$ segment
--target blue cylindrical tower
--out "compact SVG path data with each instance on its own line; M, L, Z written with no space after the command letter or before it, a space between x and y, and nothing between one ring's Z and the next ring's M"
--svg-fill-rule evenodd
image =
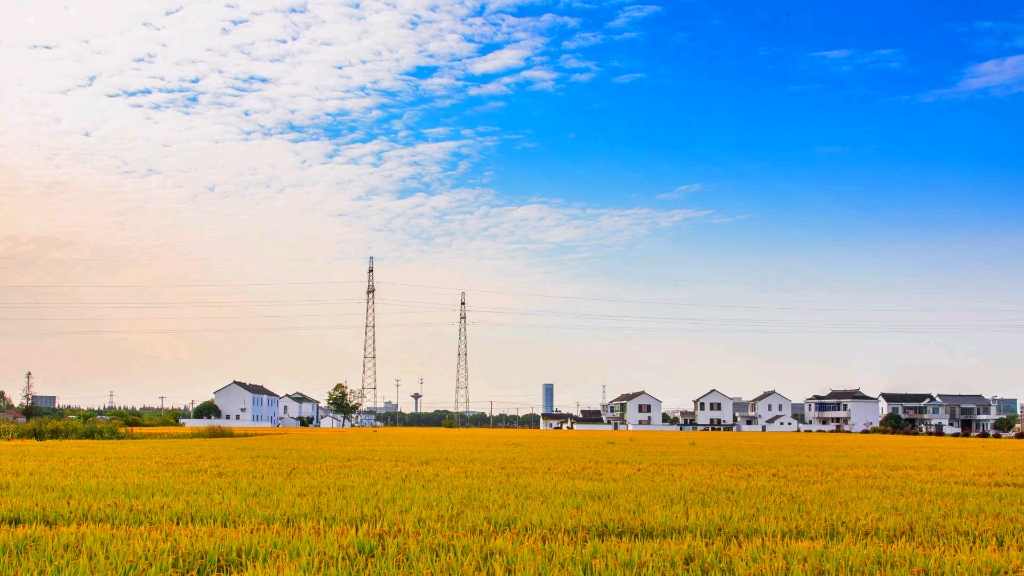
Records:
M544 383L542 386L542 413L550 413L554 412L554 383Z

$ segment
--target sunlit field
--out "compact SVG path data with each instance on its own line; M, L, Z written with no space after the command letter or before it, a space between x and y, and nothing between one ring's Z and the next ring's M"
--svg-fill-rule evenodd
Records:
M97 441L11 441L0 444L0 574L100 574L317 574L321 573L496 574L1024 574L1024 441L840 434L659 433L420 429L328 430L293 429L282 433L240 438Z

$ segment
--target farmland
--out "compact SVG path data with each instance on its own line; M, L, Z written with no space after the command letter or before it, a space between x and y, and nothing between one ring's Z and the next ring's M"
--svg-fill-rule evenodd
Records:
M0 444L5 464L0 471L0 573L96 574L233 573L262 574L349 573L638 574L678 573L709 574L1024 574L1024 441L837 434L648 433L416 429L298 430L244 438L42 442L11 441Z

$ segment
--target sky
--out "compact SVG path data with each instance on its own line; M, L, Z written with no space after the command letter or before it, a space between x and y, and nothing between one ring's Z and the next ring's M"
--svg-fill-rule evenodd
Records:
M233 379L322 398L334 382L360 384L367 258L376 258L379 396L406 404L422 378L427 409L453 407L459 294L467 292L471 408L513 411L537 407L542 382L555 382L556 404L569 411L627 391L647 389L671 408L684 407L710 387L745 398L773 388L795 400L834 388L1024 396L1024 276L1024 12L1019 3L869 2L851 5L676 2L256 1L238 4L188 0L17 2L0 23L0 318L0 388L15 396L30 369L38 391L70 404L145 404L199 402Z

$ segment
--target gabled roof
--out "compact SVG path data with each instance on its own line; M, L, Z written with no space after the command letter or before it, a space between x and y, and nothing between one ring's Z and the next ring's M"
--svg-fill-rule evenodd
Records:
M962 404L973 405L990 405L991 401L983 396L981 395L962 395L938 394L939 398L943 403L958 405Z
M760 395L753 399L749 402L757 402L761 400L765 399L775 394L777 394L781 397L787 401L791 401L788 398L778 393L774 390L764 392Z
M601 418L602 415L600 410L580 410L580 418Z
M860 389L853 389L851 390L831 390L827 395L813 395L806 400L877 400L877 398L869 396L861 392Z
M280 397L277 394L260 385L250 384L238 381L233 381L232 383L217 390L213 393L215 394L233 385L235 385L252 394L276 397Z
M727 397L728 398L729 398L731 402L733 399L727 395L721 392L716 389L711 389L710 391L701 396L694 400L695 402L699 400L708 396L713 393L717 393Z
M25 416L19 413L13 411L7 410L8 411L3 411L2 414L6 414L17 419L27 418Z
M773 423L779 419L784 417L784 415L779 414L781 415L776 415L769 418L764 421L768 424Z
M286 394L285 397L297 403L306 403L319 404L319 401L312 398L300 392L295 392L290 394Z
M635 392L622 394L615 398L610 401L609 403L627 402L645 394L649 395L652 398L660 402L660 400L647 393L644 391Z
M933 395L928 393L888 393L884 392L879 395L881 399L889 403L924 403L936 400Z

